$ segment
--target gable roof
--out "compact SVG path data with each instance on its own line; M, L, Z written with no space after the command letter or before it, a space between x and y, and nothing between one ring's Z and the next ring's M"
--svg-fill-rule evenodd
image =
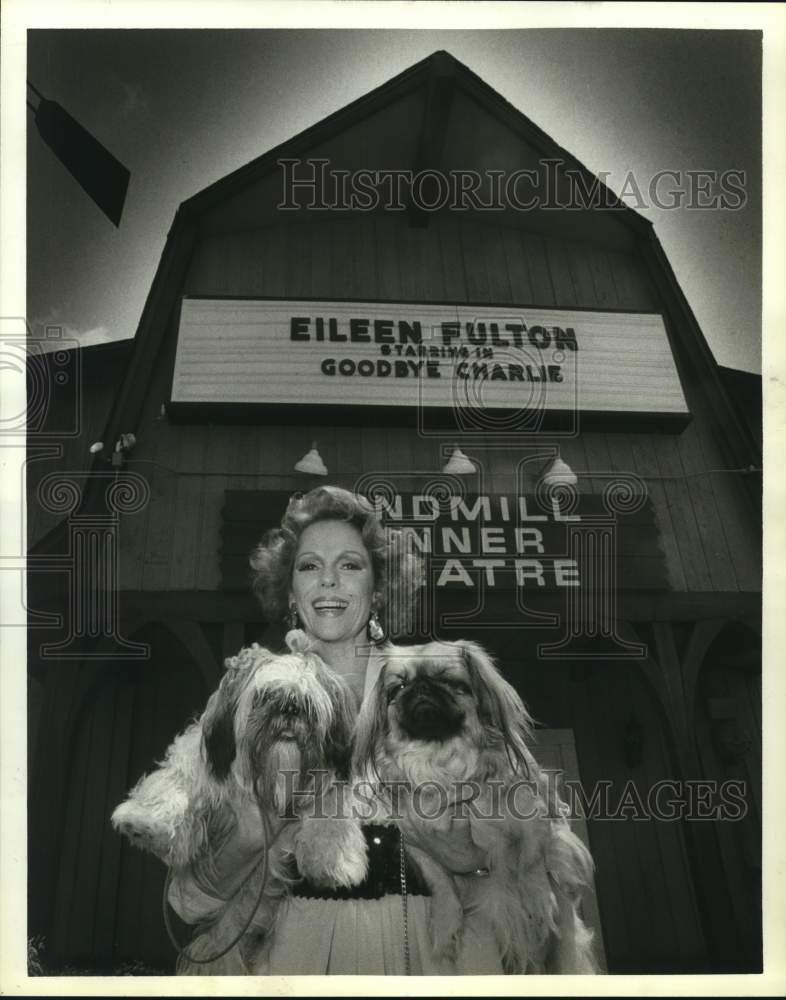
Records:
M147 382L175 308L198 236L209 216L272 174L283 157L299 158L338 137L398 101L420 91L424 110L412 169L434 164L440 157L445 136L444 121L456 93L472 101L542 157L556 159L583 179L587 189L598 188L612 209L592 208L583 214L613 218L614 225L629 230L632 244L640 245L659 286L665 288L674 309L689 333L684 348L691 356L691 363L706 375L716 392L715 405L730 423L729 446L735 453L749 453L749 435L733 410L717 371L717 366L650 223L618 199L578 159L553 141L545 132L462 63L445 51L437 51L343 108L197 193L178 207L140 319L130 364L108 419L103 440L115 440L120 433L136 430ZM564 225L574 225L577 215L573 212ZM564 213L550 212L555 219Z

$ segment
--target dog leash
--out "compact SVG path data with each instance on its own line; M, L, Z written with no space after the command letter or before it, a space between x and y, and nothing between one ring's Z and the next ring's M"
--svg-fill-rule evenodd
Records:
M190 964L205 965L214 962L228 954L240 941L248 930L261 904L269 873L269 837L266 820L260 809L263 835L263 848L259 859L249 873L224 904L224 909L248 883L261 866L263 870L258 894L254 905L244 925L230 944L215 954L207 958L194 958L187 951L188 946L181 946L177 940L171 923L168 898L172 880L172 868L168 869L163 891L162 908L163 920L167 934L179 958L185 958Z
M402 905L403 925L404 951L405 975L411 976L411 966L410 951L408 929L408 890L406 874L406 864L403 831L399 828L399 848L400 870L400 881Z

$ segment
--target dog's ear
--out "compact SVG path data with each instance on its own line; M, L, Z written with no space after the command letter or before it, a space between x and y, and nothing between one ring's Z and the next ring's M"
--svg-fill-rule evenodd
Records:
M225 672L218 689L210 698L202 718L203 745L207 764L218 781L225 781L236 756L235 717L239 699L251 675L267 662L276 657L267 650L255 643L241 649L238 654L225 660Z
M224 781L228 776L237 751L234 729L234 704L219 700L211 712L211 706L208 707L203 725L203 742L207 764L218 781Z
M217 781L224 781L228 776L237 751L235 732L235 715L239 693L243 685L243 671L231 667L224 676L216 692L210 697L202 719L203 745L207 764Z
M517 692L502 676L489 655L479 644L466 640L460 640L457 644L468 668L478 706L478 713L481 723L488 729L497 731L503 740L509 759L529 776L532 758L526 744L532 737L534 722Z

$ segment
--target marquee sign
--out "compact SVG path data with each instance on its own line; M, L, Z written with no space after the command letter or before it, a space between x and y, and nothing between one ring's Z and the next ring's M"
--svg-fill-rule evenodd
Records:
M513 306L498 307L412 303L213 299L183 298L171 398L174 409L192 406L318 406L326 418L341 409L403 411L419 408L423 411L514 413L594 413L688 418L688 410L661 315L653 314L560 310Z

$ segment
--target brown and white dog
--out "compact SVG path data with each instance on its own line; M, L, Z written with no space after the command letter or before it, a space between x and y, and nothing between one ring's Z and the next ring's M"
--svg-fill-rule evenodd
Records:
M173 873L212 884L213 859L234 833L243 811L258 808L269 837L267 845L260 844L260 863L238 891L214 912L182 955L178 964L179 974L248 974L251 952L260 946L291 880L290 860L294 856L300 873L318 885L347 886L363 881L367 868L365 843L358 823L317 818L331 813L330 806L312 811L315 797L330 798L334 779L344 777L348 768L354 718L353 703L345 685L310 648L305 633L294 630L285 637L290 653L278 656L255 644L225 662L225 674L200 718L175 739L158 768L140 780L112 816L113 826L136 846L158 855ZM203 964L188 961L216 955L242 932L253 910L254 916L238 944L219 959Z
M570 828L563 805L528 749L533 723L518 695L478 644L462 641L390 648L373 697L361 711L357 727L353 770L359 778L399 783L406 793L396 803L408 852L431 888L431 941L438 958L459 958L463 939L491 927L506 973L589 974L597 971L591 944L592 936L579 915L581 892L591 881L593 862L587 849ZM452 815L466 818L463 827L476 860L469 869L438 853L439 836L453 824Z

